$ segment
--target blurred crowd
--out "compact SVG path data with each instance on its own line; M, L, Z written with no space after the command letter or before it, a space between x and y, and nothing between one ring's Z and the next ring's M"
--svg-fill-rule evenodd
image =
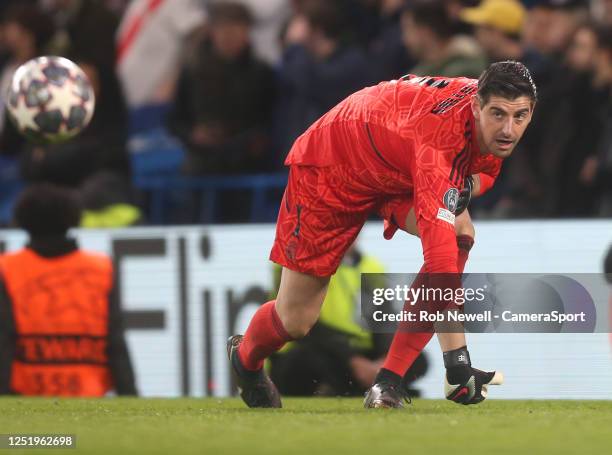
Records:
M135 170L130 138L149 129L164 128L185 150L178 172L188 178L282 172L284 159L294 139L317 118L349 94L365 86L411 73L418 74L477 77L490 62L508 59L520 60L530 68L539 89L534 121L491 192L474 203L473 211L480 217L589 217L612 216L612 0L105 0L5 0L0 3L0 102L14 69L37 54L61 54L77 62L92 79L98 102L93 122L82 135L67 144L41 147L25 143L0 111L0 180L6 173L1 168L14 166L23 182L52 182L78 189L95 225L126 225L146 221L134 179ZM239 211L240 201L227 201Z

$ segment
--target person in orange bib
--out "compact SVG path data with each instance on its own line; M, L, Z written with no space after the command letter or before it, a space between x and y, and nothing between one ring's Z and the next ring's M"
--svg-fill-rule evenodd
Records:
M16 225L29 233L30 241L24 249L0 256L0 394L88 397L105 396L111 389L120 395L137 395L134 376L123 332L120 308L114 286L112 262L108 256L80 250L75 240L67 236L68 229L78 226L81 215L80 206L75 196L69 190L47 184L37 184L27 188L18 200L14 213Z

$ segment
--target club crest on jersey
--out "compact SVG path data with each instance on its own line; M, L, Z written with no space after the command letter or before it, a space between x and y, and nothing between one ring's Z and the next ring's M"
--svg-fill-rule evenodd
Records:
M458 203L459 197L459 190L456 188L450 188L445 193L443 198L443 202L446 208L452 213L456 211Z

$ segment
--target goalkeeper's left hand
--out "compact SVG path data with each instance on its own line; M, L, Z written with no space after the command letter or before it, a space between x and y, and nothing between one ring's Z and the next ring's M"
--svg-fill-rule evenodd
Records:
M471 366L468 350L464 347L444 353L444 360L446 368L445 381L445 395L447 399L463 405L477 404L485 400L488 394L488 385L501 385L503 382L503 374L497 371L489 372L482 371Z
M474 186L474 181L472 175L466 177L464 181L464 185L463 189L459 193L458 202L454 214L457 215L461 214L468 206L471 200L472 193Z

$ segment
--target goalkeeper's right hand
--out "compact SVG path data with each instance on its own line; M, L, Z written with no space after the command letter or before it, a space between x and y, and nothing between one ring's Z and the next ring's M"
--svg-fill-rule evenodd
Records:
M501 385L503 382L503 374L497 371L489 372L482 371L472 367L466 346L458 349L444 353L444 360L446 368L445 381L445 395L447 399L464 405L477 404L483 401L487 397L488 391L488 385Z

